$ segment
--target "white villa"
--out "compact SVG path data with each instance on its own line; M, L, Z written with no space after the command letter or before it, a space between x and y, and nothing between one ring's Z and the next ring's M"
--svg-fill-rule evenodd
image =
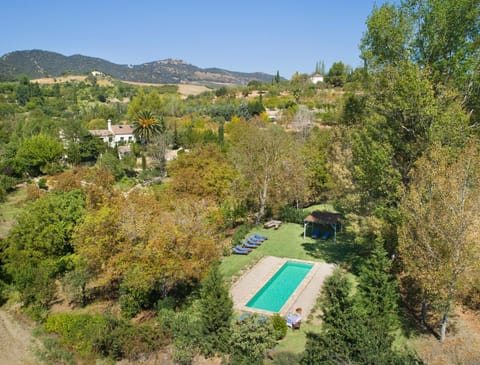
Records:
M319 73L316 73L310 77L311 82L314 84L315 84L319 83L324 82L324 77L323 75Z
M89 132L94 136L98 137L104 142L108 144L112 147L114 147L118 145L122 145L135 142L135 138L133 132L133 126L125 124L119 125L112 125L110 118L108 121L108 126L106 130L90 130Z

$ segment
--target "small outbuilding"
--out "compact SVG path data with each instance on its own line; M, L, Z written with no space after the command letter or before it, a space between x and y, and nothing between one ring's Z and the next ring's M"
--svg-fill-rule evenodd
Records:
M336 237L337 229L340 225L341 221L341 213L336 213L321 211L314 211L304 219L304 240L306 237L306 231L309 224L313 227L315 225L326 225L332 228L334 233L334 240L336 243Z

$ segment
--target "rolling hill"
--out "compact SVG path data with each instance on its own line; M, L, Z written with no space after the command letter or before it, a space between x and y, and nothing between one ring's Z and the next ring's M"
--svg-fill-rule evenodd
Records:
M54 52L39 50L26 50L8 53L0 57L0 80L14 79L17 75L26 75L31 78L56 77L65 74L82 75L94 70L102 72L120 80L139 82L170 84L189 83L213 83L242 85L254 80L270 82L274 76L264 73L248 73L236 72L215 68L203 69L176 59L168 59L136 65L120 65L102 59L80 55L65 56Z

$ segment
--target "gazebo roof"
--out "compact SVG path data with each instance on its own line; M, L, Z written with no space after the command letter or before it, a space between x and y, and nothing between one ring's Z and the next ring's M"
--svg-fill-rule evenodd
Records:
M304 222L309 223L331 224L336 224L340 223L341 218L341 214L339 213L335 213L320 211L314 211L304 219Z

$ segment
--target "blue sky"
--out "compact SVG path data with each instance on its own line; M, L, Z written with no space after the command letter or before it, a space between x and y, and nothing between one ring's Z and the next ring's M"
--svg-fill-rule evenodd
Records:
M365 29L365 22L375 3L380 6L385 0L222 0L138 0L134 1L120 0L112 1L90 0L7 0L0 5L0 55L16 50L39 49L53 51L66 55L79 54L101 58L120 64L139 64L169 58L177 58L202 68L217 67L233 71L279 73L289 79L294 72L313 73L317 61L325 61L327 68L335 61L342 61L354 67L360 65L358 44Z

